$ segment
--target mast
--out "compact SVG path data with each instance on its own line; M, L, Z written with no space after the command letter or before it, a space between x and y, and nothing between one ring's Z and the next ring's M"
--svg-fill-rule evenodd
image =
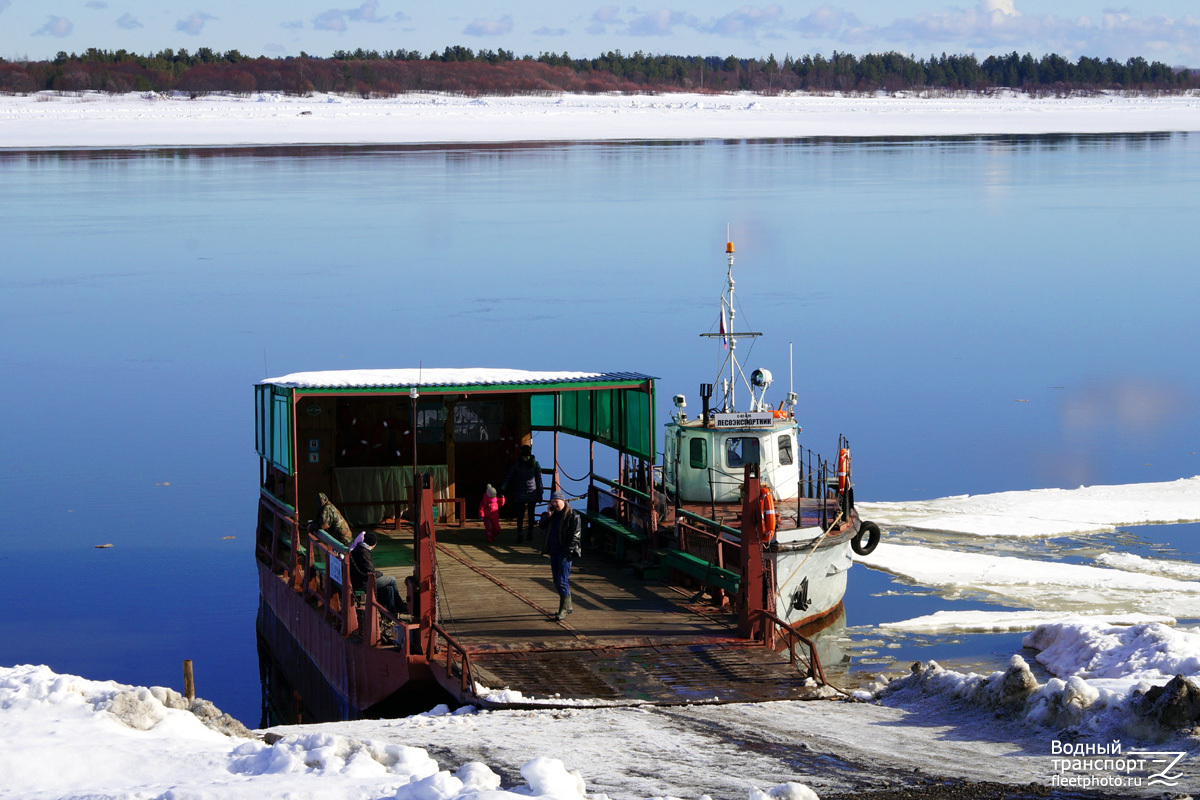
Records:
M727 261L727 285L729 320L728 340L729 344L729 375L723 410L727 412L736 411L735 394L737 364L735 351L736 347L736 338L734 334L734 318L736 313L733 301L734 297L735 284L732 274L734 258L734 245L732 241L727 241L726 249Z
M735 282L732 276L732 271L734 260L734 243L728 240L726 245L727 265L727 286L721 297L720 331L716 333L701 333L701 337L722 339L728 351L718 371L718 378L722 377L728 365L728 377L720 380L724 395L721 408L723 412L736 412L735 395L738 378L746 385L753 401L753 390L743 374L736 358L736 345L739 337L756 337L762 334L758 332L734 332L734 321L736 314L734 303ZM726 310L728 310L728 328L726 328Z

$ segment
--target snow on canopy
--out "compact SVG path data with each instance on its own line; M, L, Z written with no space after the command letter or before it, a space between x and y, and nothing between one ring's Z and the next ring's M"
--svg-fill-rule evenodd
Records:
M535 371L494 368L454 368L410 369L373 369L300 372L264 380L261 384L297 388L344 388L433 387L553 383L604 380L621 380L644 377L625 373L609 373L566 371Z

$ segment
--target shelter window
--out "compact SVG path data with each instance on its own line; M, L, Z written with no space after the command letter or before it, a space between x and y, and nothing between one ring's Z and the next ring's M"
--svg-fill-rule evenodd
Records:
M790 434L783 434L778 437L778 459L780 465L791 465L793 462L793 456L792 439Z
M482 442L499 440L504 417L504 401L473 401L456 403L454 407L454 441L459 442Z
M743 467L748 464L759 464L759 440L755 437L731 437L726 440L726 465L732 468Z
M707 441L702 438L690 438L690 455L689 459L690 467L694 469L704 469L708 467L707 454Z
M445 428L446 410L444 406L440 404L436 406L419 404L417 411L417 443L422 444L439 444L445 442Z

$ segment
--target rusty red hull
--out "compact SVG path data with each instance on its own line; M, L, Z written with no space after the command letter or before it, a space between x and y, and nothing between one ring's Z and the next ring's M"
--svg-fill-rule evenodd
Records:
M345 638L266 565L258 561L262 609L264 613L270 613L275 619L260 620L260 632L274 654L298 653L290 661L304 654L338 697L343 717L353 718L393 696L408 684L435 680L425 660L419 656L408 656L401 650L368 646L358 638Z

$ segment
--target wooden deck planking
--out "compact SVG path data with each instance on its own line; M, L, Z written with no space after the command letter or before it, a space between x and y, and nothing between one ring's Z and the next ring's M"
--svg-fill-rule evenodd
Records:
M561 623L549 618L558 608L558 596L553 587L549 560L540 554L540 535L535 544L515 542L515 530L505 527L498 542L487 544L481 526L469 523L466 528L437 531L441 626L470 653L476 681L493 689L512 688L531 698L589 698L602 701L671 703L749 701L805 697L811 690L798 670L779 654L737 638L735 614L708 606L689 606L688 596L660 582L638 580L630 566L598 555L575 560L571 581L574 612ZM383 569L403 581L410 568L400 566ZM497 705L521 705L507 700Z
M505 529L499 542L487 544L481 529L466 528L438 532L438 579L442 624L458 642L471 651L565 649L724 639L735 636L732 614L702 614L685 607L686 598L666 585L638 581L630 567L599 556L586 556L574 562L571 582L574 611L562 624L548 618L558 609L558 596L553 586L549 559L540 555L540 542L516 544L514 532Z

